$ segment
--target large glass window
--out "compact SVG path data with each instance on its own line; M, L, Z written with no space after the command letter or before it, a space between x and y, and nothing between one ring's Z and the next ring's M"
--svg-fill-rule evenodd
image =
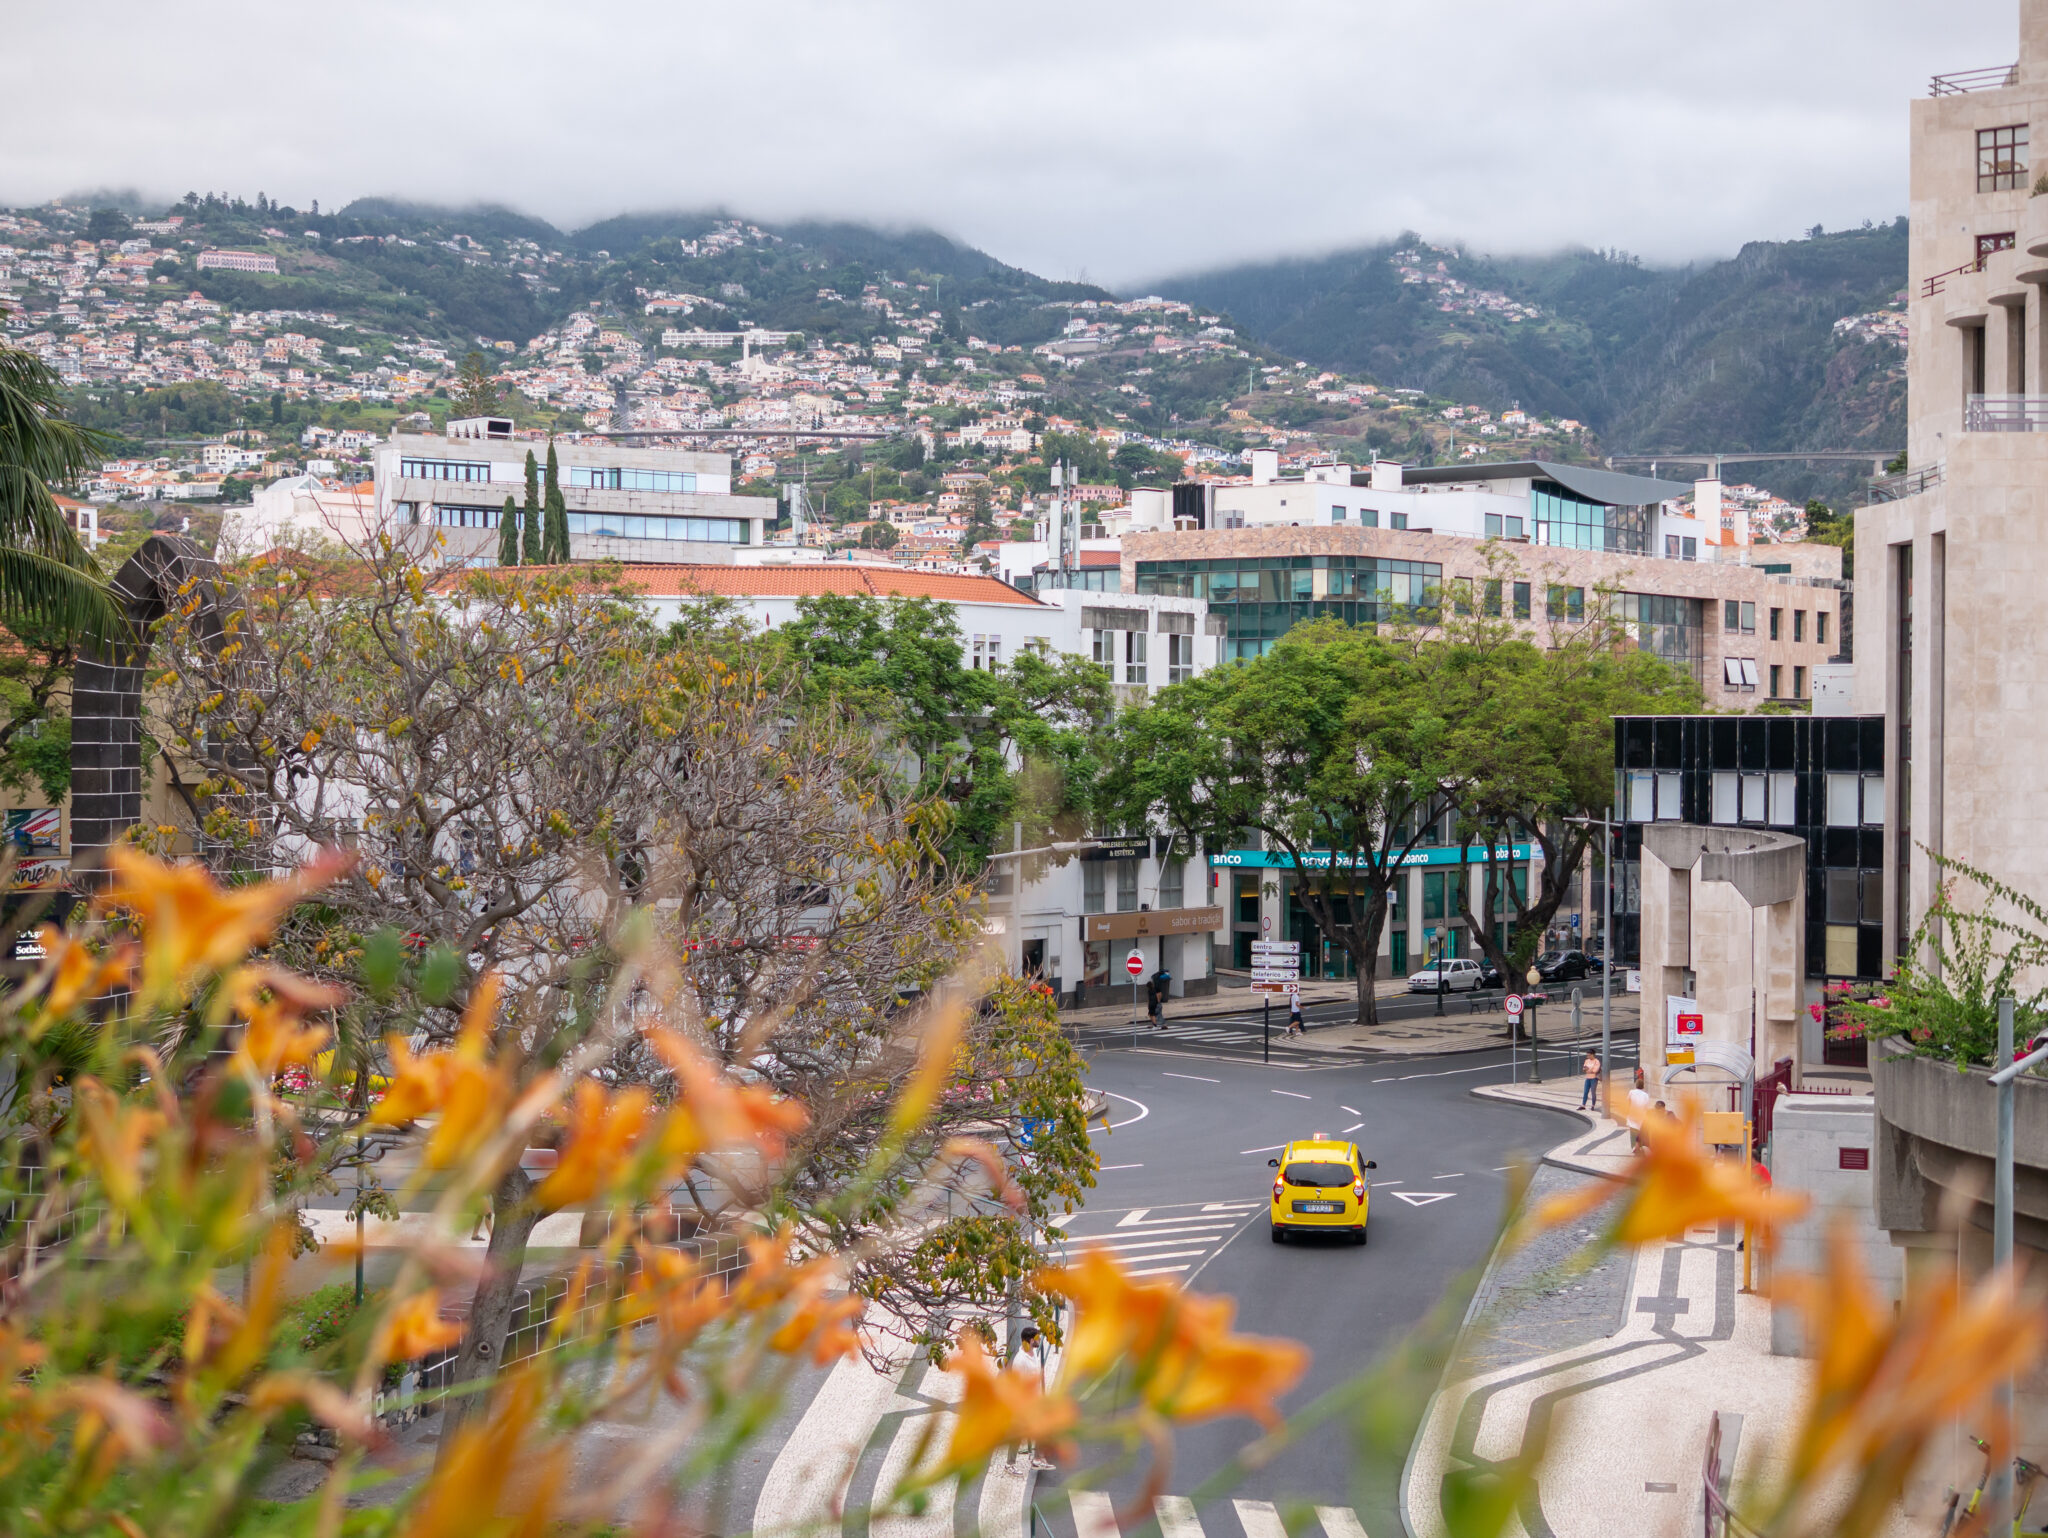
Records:
M1101 861L1084 861L1082 865L1084 913L1093 914L1105 911L1105 879L1106 863Z
M640 490L673 493L694 493L698 486L696 473L615 467L593 467L571 466L567 468L568 485L575 488L610 490Z
M1831 773L1825 776L1826 822L1831 827L1882 826L1885 820L1885 777L1881 774Z
M1536 544L1646 554L1649 549L1649 507L1600 504L1552 482L1537 481L1531 491Z
M1134 857L1115 860L1116 874L1117 912L1135 912L1139 905L1138 887L1140 861Z
M676 517L589 512L569 512L567 519L570 533L628 538L734 544L746 544L748 540L747 520Z
M1126 632L1125 683L1141 685L1147 683L1147 649L1148 637L1145 632Z
M2024 184L2030 125L2018 124L1977 130L1977 187L1980 192L2018 189Z
M1194 650L1195 638L1191 635L1172 634L1167 637L1168 649L1168 683L1180 683L1191 677L1194 669Z
M432 522L440 527L496 528L500 521L502 509L483 506L467 506L435 503L432 507Z
M402 458L400 462L400 476L408 478L465 482L487 482L491 480L491 464L487 462L469 462L440 459Z

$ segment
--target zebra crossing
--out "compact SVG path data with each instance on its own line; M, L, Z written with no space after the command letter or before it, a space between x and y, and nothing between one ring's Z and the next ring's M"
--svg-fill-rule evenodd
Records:
M1067 1505L1072 1522L1074 1538L1124 1538L1114 1499L1102 1491L1076 1490L1049 1494L1040 1504L1040 1515L1058 1521L1043 1505ZM1152 1503L1151 1516L1157 1523L1161 1538L1233 1538L1227 1521L1218 1521L1222 1501L1212 1508L1210 1523L1217 1531L1206 1529L1194 1503L1185 1496L1160 1495ZM1271 1501L1239 1498L1227 1502L1243 1538L1289 1538L1289 1531L1277 1506ZM1324 1538L1367 1538L1366 1532L1353 1507L1318 1505L1313 1508ZM1306 1529L1298 1524L1292 1538L1311 1538Z
M1047 1247L1056 1260L1077 1261L1092 1250L1109 1253L1134 1277L1176 1276L1184 1280L1217 1253L1254 1216L1266 1210L1264 1202L1239 1200L1106 1210L1085 1209L1058 1219Z

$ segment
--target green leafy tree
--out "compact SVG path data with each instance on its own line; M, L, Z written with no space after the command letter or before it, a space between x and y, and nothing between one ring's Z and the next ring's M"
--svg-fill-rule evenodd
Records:
M95 561L63 518L53 487L73 483L97 466L105 445L101 436L82 428L62 415L63 386L55 373L33 354L0 343L0 618L44 628L122 637L128 629L124 614L99 575Z
M551 564L566 563L569 559L569 541L566 504L560 487L558 459L554 445L550 440L546 464L544 498L544 518L542 530L542 561Z
M526 564L539 563L543 558L542 507L539 485L539 471L534 454L529 449L525 462L525 484L523 530L523 558ZM553 450L550 446L550 458L552 462Z
M891 524L883 520L875 520L862 529L859 536L858 545L863 549L886 550L892 548L900 541L899 531Z
M970 494L968 522L961 541L961 553L963 557L972 552L976 544L997 537L992 514L992 498L989 486L984 482L975 485Z
M491 415L502 410L502 396L490 373L487 362L480 353L473 351L465 357L450 397L453 415L464 418Z
M501 512L498 562L500 566L516 566L519 562L519 516L513 499L508 493Z

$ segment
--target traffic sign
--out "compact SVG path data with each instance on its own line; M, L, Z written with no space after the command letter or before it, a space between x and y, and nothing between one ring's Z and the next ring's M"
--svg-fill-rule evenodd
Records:
M1299 980L1299 969L1292 967L1276 967L1272 968L1254 968L1251 973L1251 979L1256 982L1276 982L1294 980Z
M1135 979L1143 973L1145 965L1144 957L1141 950L1133 948L1127 957L1126 964L1126 971Z
M1284 980L1263 980L1255 978L1250 985L1250 991L1255 994L1295 996L1300 992L1300 979L1296 977L1289 977Z
M1271 916L1266 916L1261 918L1261 927L1262 933L1270 934L1272 923Z
M1278 941L1256 940L1251 943L1251 951L1254 956L1298 956L1300 951L1300 943L1296 941Z
M1523 1012L1524 1002L1520 995L1508 994L1503 1001L1503 1008L1506 1015L1510 1020L1518 1019Z

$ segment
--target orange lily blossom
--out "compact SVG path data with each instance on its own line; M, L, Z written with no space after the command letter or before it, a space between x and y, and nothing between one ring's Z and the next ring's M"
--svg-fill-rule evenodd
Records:
M1064 1376L1081 1383L1120 1363L1131 1365L1139 1391L1149 1407L1170 1419L1190 1421L1239 1412L1271 1427L1281 1419L1276 1403L1306 1372L1310 1353L1296 1341L1231 1334L1235 1301L1186 1293L1170 1282L1140 1282L1130 1277L1106 1254L1094 1250L1075 1266L1039 1272L1038 1286L1074 1301L1078 1313L1067 1343Z
M552 1530L567 1470L568 1443L559 1439L536 1459L532 1433L544 1403L543 1385L535 1371L521 1370L510 1375L493 1394L487 1417L470 1420L455 1433L455 1440L400 1531L407 1538L467 1538L481 1530L500 1531L498 1518L517 1513L517 1534L545 1534Z
M770 1159L782 1157L788 1138L806 1127L807 1115L800 1105L759 1086L740 1086L728 1079L692 1044L672 1031L655 1027L645 1034L649 1044L675 1076L678 1094L662 1121L659 1146L665 1167L677 1168L707 1150L753 1146Z
M956 1050L966 1027L968 1008L965 1000L956 995L936 1005L926 1020L919 1045L918 1063L891 1111L890 1130L899 1137L919 1124L936 1100L953 1067Z
M1767 1243L1777 1228L1800 1217L1811 1203L1803 1193L1775 1190L1737 1160L1714 1155L1705 1147L1696 1118L1689 1115L1684 1121L1649 1117L1639 1129L1646 1151L1636 1162L1632 1175L1617 1187L1601 1182L1541 1203L1530 1222L1537 1229L1560 1226L1620 1196L1623 1203L1609 1231L1611 1241L1632 1246L1681 1237L1694 1226L1725 1221L1749 1223Z
M978 1334L963 1332L957 1349L944 1365L962 1377L962 1393L943 1464L950 1471L977 1467L999 1448L1026 1443L1055 1444L1078 1422L1078 1406L1064 1391L1046 1392L1038 1372L1022 1367L1000 1368L989 1355Z
M613 1095L596 1083L585 1079L576 1085L569 1126L556 1167L539 1183L532 1196L538 1207L555 1208L590 1199L627 1158L649 1120L651 1097L647 1090L636 1086Z
M1842 1477L1851 1478L1847 1507L1826 1520L1834 1532L1876 1531L1923 1454L1958 1423L1984 1428L1995 1467L2010 1456L2013 1427L1992 1405L1992 1391L2005 1377L2026 1375L2048 1350L2048 1318L2037 1300L2018 1297L2010 1269L1988 1274L1966 1292L1948 1269L1932 1268L1909 1284L1903 1304L1896 1309L1872 1288L1853 1237L1841 1226L1831 1231L1825 1274L1782 1278L1774 1294L1801 1313L1817 1368L1786 1475L1787 1506L1806 1488L1835 1488Z
M331 1033L327 1025L304 1025L306 1015L339 1006L346 998L341 990L314 982L282 968L265 965L238 967L227 984L231 1007L246 1021L238 1055L266 1078L288 1065L307 1066L325 1048Z
M132 911L147 932L149 942L143 953L142 997L145 1005L161 1005L180 995L200 973L221 971L237 962L268 938L280 918L296 903L335 880L354 862L352 856L330 851L285 879L223 889L200 864L162 862L125 844L107 853L113 875L102 904Z
M818 1256L794 1267L787 1262L792 1236L786 1228L773 1234L747 1238L748 1264L731 1296L735 1308L757 1315L790 1304L789 1316L769 1338L770 1349L793 1355L808 1346L813 1360L820 1365L858 1350L857 1324L865 1308L861 1299L850 1295L829 1296L831 1289L840 1279L838 1262L831 1256Z
M44 1018L52 1019L68 1015L79 1005L123 985L132 974L139 955L135 947L126 944L109 947L103 955L96 955L90 947L54 925L43 925L37 934L46 958L35 986L41 990Z
M716 1278L704 1276L695 1261L672 1248L636 1243L639 1265L630 1282L624 1310L628 1322L652 1317L665 1344L683 1345L728 1310L724 1289Z
M435 1112L439 1118L423 1153L427 1167L440 1170L460 1164L498 1131L513 1100L514 1086L509 1066L488 1056L487 1043L501 984L493 972L478 982L465 1011L460 1034L453 1048L414 1056L402 1038L386 1039L394 1070L389 1088L368 1117L372 1125L403 1125Z
M381 1361L410 1361L455 1344L463 1336L463 1325L440 1318L438 1293L432 1288L414 1294L393 1307L379 1325L373 1354Z

